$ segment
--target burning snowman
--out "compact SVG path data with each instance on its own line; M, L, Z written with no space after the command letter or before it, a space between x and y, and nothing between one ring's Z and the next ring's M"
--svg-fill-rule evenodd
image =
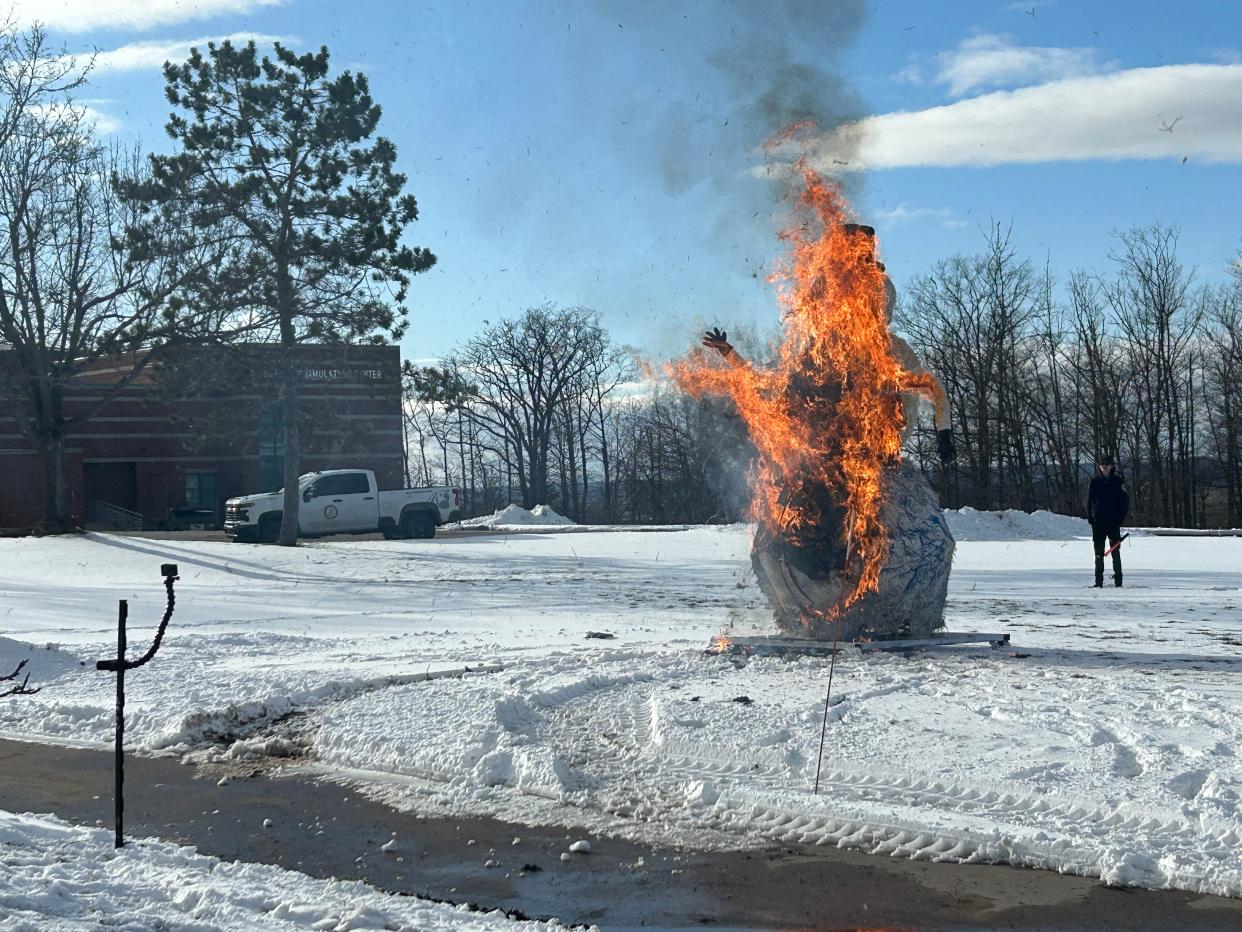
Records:
M758 453L751 511L758 526L752 545L752 563L780 627L788 634L818 638L925 637L941 626L954 545L935 494L923 475L900 458L901 443L913 428L923 398L934 404L941 458L948 463L954 456L947 401L943 388L906 343L888 330L896 293L876 255L874 229L848 221L837 187L804 166L794 225L781 236L791 249L773 277L784 312L785 332L773 367L760 369L739 356L720 329L707 332L702 343L724 358L724 367L700 350L673 367L674 378L691 395L727 394L745 422Z

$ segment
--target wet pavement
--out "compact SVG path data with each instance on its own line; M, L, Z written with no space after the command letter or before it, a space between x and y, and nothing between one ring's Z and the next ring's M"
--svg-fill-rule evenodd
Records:
M1182 893L1107 888L1090 879L999 866L944 864L893 859L834 849L783 846L724 852L680 850L592 836L590 853L561 855L585 833L565 828L534 828L491 819L430 817L396 811L336 783L260 769L218 785L219 772L184 765L172 757L126 759L126 824L128 837L158 836L225 859L272 863L314 876L359 879L380 889L569 923L596 924L605 929L1025 929L1139 929L1236 930L1242 927L1242 901ZM0 809L54 814L73 822L112 826L112 753L72 749L0 740Z

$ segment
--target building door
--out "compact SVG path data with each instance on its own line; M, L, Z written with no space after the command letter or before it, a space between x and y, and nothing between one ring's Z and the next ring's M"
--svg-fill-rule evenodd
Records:
M131 511L137 511L137 493L136 462L112 462L98 463L86 462L83 467L84 481L85 516L88 521L94 521L97 502L107 504Z

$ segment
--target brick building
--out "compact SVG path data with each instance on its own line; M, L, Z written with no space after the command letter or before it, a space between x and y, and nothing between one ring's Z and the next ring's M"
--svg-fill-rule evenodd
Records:
M200 524L208 514L222 515L225 499L250 492L276 490L283 485L283 444L275 381L278 346L249 346L241 351L185 348L132 383L69 435L66 447L68 482L76 516L82 524L125 524L155 528L183 524L192 513ZM393 346L339 347L308 345L298 348L295 368L300 378L301 471L351 467L374 469L382 488L400 487L403 474L399 347ZM0 529L19 529L34 526L43 514L43 485L41 459L22 436L12 411L0 408ZM64 411L70 417L97 404L118 379L115 370L101 364L82 376L65 392Z

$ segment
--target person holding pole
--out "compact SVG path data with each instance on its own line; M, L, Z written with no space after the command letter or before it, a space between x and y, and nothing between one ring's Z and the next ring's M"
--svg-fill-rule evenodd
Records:
M1095 558L1095 588L1103 587L1105 544L1107 538L1112 559L1114 587L1122 587L1123 583L1120 543L1122 538L1120 528L1128 513L1129 497L1122 478L1111 455L1103 455L1098 458L1097 474L1090 482L1087 507L1087 517L1091 526Z

